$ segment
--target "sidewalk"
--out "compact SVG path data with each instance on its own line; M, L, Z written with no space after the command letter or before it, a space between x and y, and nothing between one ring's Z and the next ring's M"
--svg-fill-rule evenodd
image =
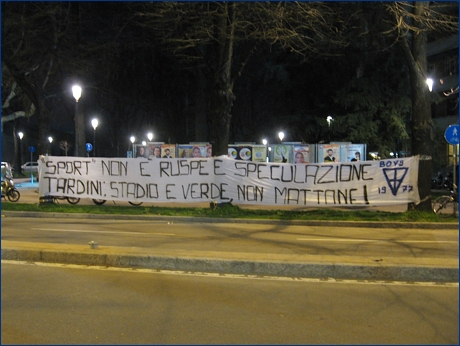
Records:
M277 276L297 278L303 278L371 280L423 282L458 282L459 261L458 255L446 258L391 257L386 257L380 260L368 257L350 256L295 254L283 254L273 251L269 253L252 253L243 250L239 252L206 250L200 251L191 251L185 248L164 250L135 247L39 243L2 240L2 260L10 260L90 265L114 267L147 268L160 270L265 276ZM422 228L439 227L441 224L418 224L386 223L366 223L313 221L308 224L325 227L358 227L369 228L369 233L377 228ZM47 217L71 218L88 218L131 219L130 217L119 215L46 214ZM38 200L37 186L28 186L26 182L20 182L21 199L24 197ZM191 218L181 218L182 222L235 222L251 224L251 220L214 220ZM42 213L3 212L1 217L45 217ZM142 217L136 216L135 219L170 220L172 217ZM458 225L449 225L445 230L456 233L458 239ZM288 221L289 224L308 225L306 222Z

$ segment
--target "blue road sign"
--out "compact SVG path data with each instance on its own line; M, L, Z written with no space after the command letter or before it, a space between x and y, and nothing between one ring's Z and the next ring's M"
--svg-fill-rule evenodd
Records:
M457 125L449 125L445 131L445 132L444 136L447 142L452 145L458 145L459 143L460 133L460 129L459 125L455 124Z
M35 152L36 148L33 146L31 146L30 145L29 150L31 153Z
M86 151L90 152L91 151L93 147L91 143L86 143Z

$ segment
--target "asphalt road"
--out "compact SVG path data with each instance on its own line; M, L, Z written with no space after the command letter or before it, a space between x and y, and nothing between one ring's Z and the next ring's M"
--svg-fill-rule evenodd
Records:
M458 282L458 227L446 224L391 224L371 223L367 225L350 222L327 222L307 223L274 221L256 222L232 220L212 220L192 218L158 217L134 217L86 214L59 214L2 212L2 259L127 267L164 269L199 272L210 272L252 275L371 280L388 280L448 282ZM32 198L36 203L38 196L35 187L20 189L23 194L20 198Z
M223 257L228 253L232 254L245 253L265 256L270 254L300 256L304 255L350 257L364 257L378 261L393 257L412 258L419 260L436 260L441 263L458 258L458 232L450 230L402 229L398 228L388 229L376 229L348 227L302 226L290 225L282 222L269 224L183 222L172 217L169 221L163 220L118 220L104 219L66 218L4 217L2 221L2 240L75 245L86 245L91 241L96 241L100 247L105 246L131 247L142 248L153 253L164 253L221 252Z
M27 263L10 264L2 261L2 344L419 344L458 344L458 284L426 284L335 282L318 280L249 278L240 278L227 275L201 276L149 271L67 266L52 267Z

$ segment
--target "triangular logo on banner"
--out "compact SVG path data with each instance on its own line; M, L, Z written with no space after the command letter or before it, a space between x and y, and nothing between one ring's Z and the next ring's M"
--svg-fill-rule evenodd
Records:
M385 168L384 167L383 172L387 181L387 183L393 195L396 196L399 189L408 171L408 167L404 167L402 168Z

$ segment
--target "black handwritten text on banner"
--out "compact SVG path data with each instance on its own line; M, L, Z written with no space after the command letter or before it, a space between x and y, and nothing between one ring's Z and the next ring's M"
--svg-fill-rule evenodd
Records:
M44 156L39 161L39 188L40 196L50 195L113 200L155 202L231 202L235 204L282 205L303 206L365 206L410 203L420 203L417 185L418 165L419 158L415 157L376 161L366 161L345 163L293 164L238 161L224 156L210 159L157 159L153 160L126 158L89 158Z

